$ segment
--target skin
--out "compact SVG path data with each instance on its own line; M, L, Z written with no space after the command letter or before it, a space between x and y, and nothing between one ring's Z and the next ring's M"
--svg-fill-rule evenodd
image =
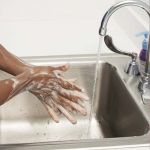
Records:
M62 75L62 73L68 70L69 66L68 65L64 65L56 67L48 66L36 66L29 64L7 51L6 48L1 45L0 46L0 69L8 73L13 75L14 77L8 79L2 80L0 80L0 105L4 104L5 103L13 97L18 94L25 91L28 91L35 95L41 102L53 120L58 123L59 121L59 114L62 113L70 122L74 124L78 122L77 121L71 112L75 111L81 113L82 115L86 115L87 114L86 109L82 106L80 105L79 101L89 100L88 99L88 98L84 92L82 92L81 88L76 85L74 79L65 79Z

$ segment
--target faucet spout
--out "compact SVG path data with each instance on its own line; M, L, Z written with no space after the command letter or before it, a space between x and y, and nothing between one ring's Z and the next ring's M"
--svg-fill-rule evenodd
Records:
M150 7L145 3L140 0L127 0L120 2L112 6L105 14L102 20L101 25L99 30L99 34L102 36L105 36L107 31L107 25L109 20L113 13L117 11L119 9L126 6L135 6L139 7L143 9L147 12L147 13L150 18Z
M131 55L131 53L125 52L118 50L117 50L115 46L109 43L113 43L109 40L112 38L107 38L111 36L106 35L107 31L107 25L109 20L113 13L117 11L119 9L126 6L135 6L139 7L144 10L145 10L149 17L150 19L150 6L140 0L125 0L123 1L118 3L111 7L105 14L102 20L101 25L99 31L99 35L104 36L105 42L109 49L110 47L110 50L115 51L117 53L127 55ZM141 80L139 84L139 89L142 94L143 94L147 87L150 91L149 87L150 89L150 81L149 66L149 62L150 56L149 58L150 52L150 34L149 36L149 41L147 54L145 68L145 73L144 71L142 78L141 76ZM132 65L136 63L133 60Z

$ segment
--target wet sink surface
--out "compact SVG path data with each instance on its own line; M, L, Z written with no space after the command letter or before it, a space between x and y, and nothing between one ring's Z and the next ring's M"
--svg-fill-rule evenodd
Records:
M86 117L76 115L78 122L76 125L72 125L66 118L62 117L61 122L57 124L52 121L49 117L47 113L39 101L34 96L27 92L21 94L17 96L7 103L0 108L0 144L31 143L41 142L58 141L70 140L91 139L97 139L122 137L139 136L143 135L148 132L149 128L148 123L132 97L125 86L123 82L120 78L115 68L107 63L99 63L99 71L97 83L96 88L96 93L93 105L92 117L90 119L90 112L92 95L93 91L94 81L94 77L95 65L92 63L77 62L79 63L72 64L70 70L66 74L67 77L78 77L78 83L85 89L91 99L85 103L89 113ZM0 71L0 78L5 78L10 76Z

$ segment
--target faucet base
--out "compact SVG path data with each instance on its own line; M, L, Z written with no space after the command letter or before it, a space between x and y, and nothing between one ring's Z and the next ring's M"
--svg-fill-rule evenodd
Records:
M132 60L133 61L129 62L129 65L128 63L124 70L126 74L127 73L129 75L137 76L140 75L139 69L138 65L136 61Z
M140 82L138 86L138 88L142 96L143 103L145 104L150 102L150 79L149 75L144 75L146 76L142 77Z

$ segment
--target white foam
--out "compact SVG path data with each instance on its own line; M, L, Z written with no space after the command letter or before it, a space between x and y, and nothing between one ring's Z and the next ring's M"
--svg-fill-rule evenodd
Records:
M37 82L33 81L26 87L26 90L30 90L34 89L35 85L35 83Z
M13 85L12 86L14 90L19 83L19 81L17 79L13 78L10 79L13 81Z
M42 82L39 82L37 86L38 90L39 89L44 85Z

